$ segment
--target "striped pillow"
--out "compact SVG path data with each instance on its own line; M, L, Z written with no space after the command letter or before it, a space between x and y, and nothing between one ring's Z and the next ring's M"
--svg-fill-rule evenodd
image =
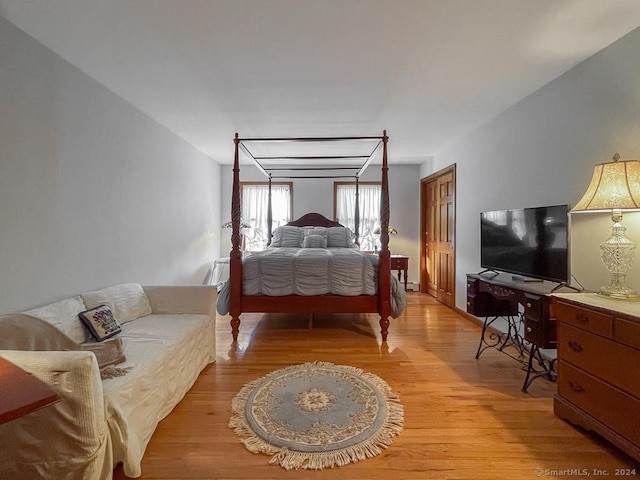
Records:
M298 248L302 246L303 240L303 229L299 227L289 226L282 226L275 229L271 244L272 247L291 247Z
M351 248L355 246L353 242L353 235L350 229L346 227L329 227L327 230L327 247L336 247Z

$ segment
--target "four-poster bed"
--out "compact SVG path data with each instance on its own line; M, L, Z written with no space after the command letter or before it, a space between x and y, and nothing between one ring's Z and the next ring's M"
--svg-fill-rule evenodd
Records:
M235 145L231 213L232 230L230 260L230 277L228 287L228 311L231 317L233 340L237 341L241 314L246 312L287 313L379 313L382 340L386 343L392 312L392 300L391 296L393 279L390 270L390 253L388 248L389 198L387 146L388 138L385 130L380 137L240 138L236 132L234 140ZM252 291L243 280L243 255L240 249L241 221L240 165L239 158L240 150L248 155L268 178L270 189L272 179L279 178L354 178L356 186L355 219L355 245L344 245L340 243L342 225L316 213L309 213L276 230L276 236L271 230L271 198L269 194L268 217L268 242L277 247L306 246L319 248L296 249L292 248L268 248L264 255L250 256L244 259L251 274L246 280L255 280L257 273L267 269L264 265L277 266L273 261L282 258L283 269L299 274L307 270L313 249L320 255L323 268L333 262L344 267L350 261L362 266L362 283L371 277L374 283L360 287L340 272L327 273L341 288L350 283L345 294L332 293L340 290L329 285L327 294L292 294L303 289L296 286L279 288L284 284L279 280L277 293L264 294L275 290L260 281L253 294L247 293ZM380 149L382 153L380 220L381 224L380 249L376 257L361 252L356 248L359 238L358 180ZM375 143L375 147L364 154L346 155L256 155L249 148L253 141L263 144L327 144L363 142ZM298 226L300 230L299 239L290 244L282 243L278 235L295 234ZM274 160L305 162L303 166L268 166ZM303 278L299 281L309 287L309 278ZM308 239L319 243L306 245L308 236L315 237ZM393 306L403 305L401 300L394 300ZM323 166L314 166L313 162L324 162ZM286 176L281 175L286 171L296 173ZM353 248L321 248L329 246ZM262 260L265 265L256 264Z

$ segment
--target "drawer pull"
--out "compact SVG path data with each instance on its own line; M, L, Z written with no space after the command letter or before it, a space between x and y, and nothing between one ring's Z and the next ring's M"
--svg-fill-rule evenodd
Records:
M532 332L532 328L531 327L527 327L526 330L529 334L530 333Z
M569 341L568 344L568 345L574 352L579 353L583 350L583 347L577 342L573 341Z
M573 392L579 393L584 392L584 388L581 387L578 383L571 381L569 381L569 386Z
M584 324L588 323L589 321L589 317L586 315L579 313L581 314L576 314L576 318L577 322Z
M528 307L526 308L531 308L531 306L532 306L530 302L527 302L526 306Z

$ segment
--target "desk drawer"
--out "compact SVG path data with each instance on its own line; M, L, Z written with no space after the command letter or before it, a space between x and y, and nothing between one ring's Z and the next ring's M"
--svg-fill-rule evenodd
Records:
M557 348L556 333L556 324L555 319L549 319L545 321L525 315L525 331L524 336L526 340L544 349L553 349Z
M640 369L640 353L636 350L608 339L590 333L560 322L558 326L558 358L628 392L636 397L640 397L640 384L637 380Z
M502 313L508 313L506 308L500 308L492 298L486 294L480 294L476 295L467 295L467 312L477 317L485 317L498 315Z
M542 296L526 293L524 295L524 312L527 317L538 320L542 319L544 316L544 311L543 309L544 305Z
M558 367L558 376L557 387L559 395L619 433L635 444L640 446L640 400L631 396L564 362L560 361Z
M474 296L467 296L466 307L466 311L471 314L475 316L484 316L486 312L486 302L484 302L480 299L478 299Z
M613 316L597 312L565 303L561 301L556 301L553 305L553 312L558 321L579 327L580 328L609 338L613 338Z
M467 280L467 295L476 295L478 292L478 288L479 282L477 279L473 279L468 277Z

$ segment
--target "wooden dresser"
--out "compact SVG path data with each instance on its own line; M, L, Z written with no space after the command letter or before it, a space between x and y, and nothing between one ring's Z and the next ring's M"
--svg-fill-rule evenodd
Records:
M558 377L557 393L554 399L555 415L597 433L640 462L640 302L618 301L601 297L593 293L570 293L553 295L551 310L557 321Z

